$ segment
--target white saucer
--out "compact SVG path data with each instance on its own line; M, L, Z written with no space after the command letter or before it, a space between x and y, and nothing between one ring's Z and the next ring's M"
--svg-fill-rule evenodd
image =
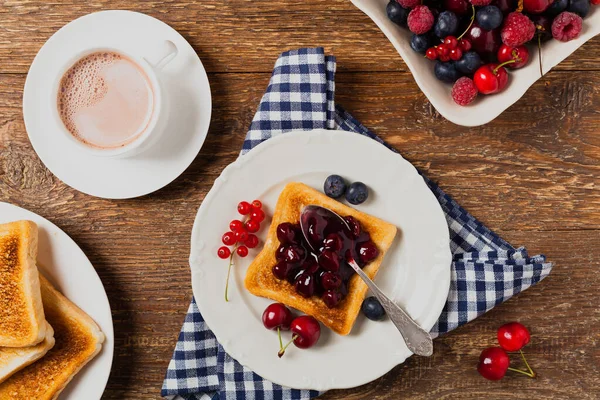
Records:
M349 336L340 336L324 328L319 342L314 348L303 350L292 347L281 360L277 356L278 347L277 334L264 328L261 319L263 311L271 301L251 295L244 287L246 269L257 252L253 249L245 259L237 259L231 275L228 303L223 298L228 262L217 257L217 249L222 246L220 234L237 215L237 203L242 200L261 199L268 215L272 215L279 195L287 182L298 181L321 190L326 176L337 173L352 181L364 181L370 188L369 200L355 208L391 222L399 228L398 233L382 264L376 280L381 289L405 309L423 327L429 331L439 317L449 292L451 257L448 226L439 203L415 168L403 158L370 138L352 132L323 130L313 130L287 133L267 140L226 168L215 182L199 209L192 231L190 262L194 297L205 320L227 353L262 377L284 386L302 389L328 390L353 387L367 383L380 377L412 354L389 319L379 322L370 321L360 314ZM263 242L268 230L267 222L258 235Z
M38 255L37 259L40 269L56 287L63 294L91 317L99 326L106 337L101 352L81 371L75 377L62 393L59 399L64 400L86 399L93 400L101 398L110 374L114 349L114 341L113 324L110 306L104 287L94 268L84 253L70 237L54 224L42 217L32 212L8 203L0 202L0 223L4 223L24 219L30 220L37 223L39 230Z
M27 131L32 144L39 157L51 172L68 185L84 193L103 198L130 198L145 195L166 186L181 174L197 156L207 135L211 114L211 92L206 72L195 51L179 33L165 23L144 14L127 11L104 11L87 15L71 22L55 33L42 47L32 63L25 85L23 103L23 113ZM157 143L145 152L132 158L118 159L91 156L81 150L58 131L59 127L52 117L52 107L55 107L53 86L66 62L78 52L91 47L117 48L141 57L148 53L150 48L158 46L165 40L171 40L178 48L178 56L159 73L171 109L167 125L169 131L164 133Z

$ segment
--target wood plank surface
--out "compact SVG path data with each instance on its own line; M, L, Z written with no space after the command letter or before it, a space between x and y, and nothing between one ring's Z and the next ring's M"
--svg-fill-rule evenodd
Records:
M493 122L480 128L462 128L442 119L419 90L397 53L369 19L345 0L267 1L108 1L31 1L0 1L0 200L22 206L55 222L80 245L95 266L108 292L115 325L115 362L104 399L156 399L191 296L188 264L189 236L196 211L221 169L235 160L279 52L295 47L321 45L338 57L336 101L390 143L472 213L515 245L526 245L532 253L544 253L556 265L549 278L473 322L437 340L433 358L414 357L381 378L360 388L326 393L322 399L499 399L503 398L600 399L600 197L600 67L600 39L590 41L530 89L523 98ZM64 24L81 15L104 9L131 9L153 15L177 29L195 48L209 72L213 98L213 117L207 142L192 165L169 186L143 198L116 201L94 198L70 189L45 168L29 144L21 113L22 90L29 65L46 39ZM540 375L534 380L510 374L500 382L487 382L474 370L480 350L495 343L495 328L511 320L519 320L532 329L532 342L527 348L530 362Z

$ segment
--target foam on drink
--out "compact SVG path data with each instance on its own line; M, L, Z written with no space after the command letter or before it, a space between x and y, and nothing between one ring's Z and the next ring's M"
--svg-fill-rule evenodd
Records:
M59 114L65 126L74 137L91 146L101 148L116 148L130 143L142 134L148 126L153 112L154 97L151 83L142 69L133 61L117 52L94 52L79 60L63 76L60 83L57 102Z

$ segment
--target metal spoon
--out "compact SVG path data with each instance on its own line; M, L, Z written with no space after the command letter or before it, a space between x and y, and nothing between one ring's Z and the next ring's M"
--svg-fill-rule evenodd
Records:
M402 309L386 296L368 276L363 272L354 259L350 256L346 261L364 281L382 305L390 319L402 335L407 346L413 353L423 356L431 356L433 352L433 344L430 335L423 329ZM317 212L322 215L331 214L328 216L339 219L345 227L349 228L347 222L340 216L334 212L326 208L314 205L305 206L301 213L300 222L302 232L309 246L313 247L308 234L308 221L309 213L313 213ZM311 249L316 252L319 249Z

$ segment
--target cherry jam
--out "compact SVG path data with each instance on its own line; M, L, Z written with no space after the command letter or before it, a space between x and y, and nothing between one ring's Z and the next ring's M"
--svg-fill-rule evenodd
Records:
M371 241L369 233L363 230L358 220L351 216L343 217L348 226L344 225L339 219L319 209L303 213L304 222L308 232L308 243L304 236L299 225L286 222L281 224L277 228L277 235L280 245L276 253L277 264L273 268L274 275L279 279L285 279L294 286L297 293L305 297L310 297L314 295L321 297L327 306L332 308L338 305L348 293L348 281L356 273L345 261L351 257L362 268L379 255L379 251L375 243Z

